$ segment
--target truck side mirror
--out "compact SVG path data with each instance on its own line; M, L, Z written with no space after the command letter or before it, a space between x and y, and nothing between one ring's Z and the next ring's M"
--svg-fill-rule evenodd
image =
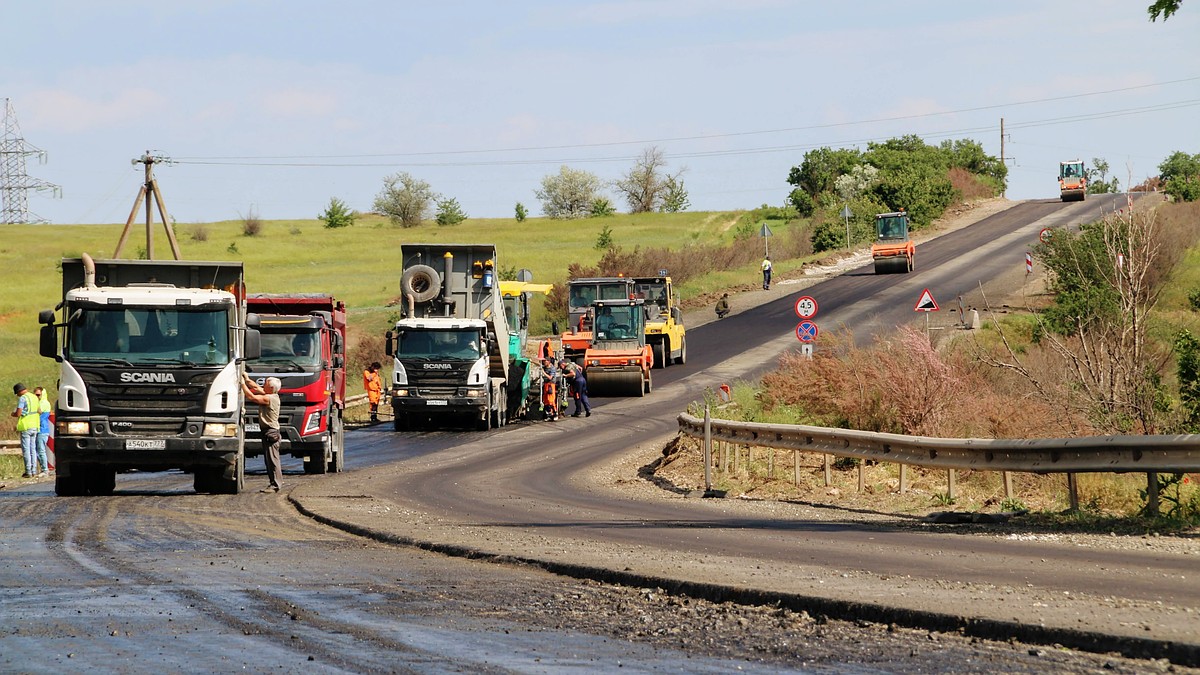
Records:
M56 328L52 325L43 325L40 330L40 356L48 358L53 358L57 361L62 361L58 353L57 338Z
M256 313L248 313L246 316L246 326L249 328L257 329L261 326L260 316Z
M386 356L393 356L393 352L394 336L393 332L389 330L385 334L385 343L384 350Z
M252 360L258 359L261 355L261 334L257 329L249 328L246 331L244 352L243 356L245 359Z
M39 312L38 319L39 324L54 324L54 310L43 310Z
M559 330L559 326L557 321L552 321L552 334L556 336L560 334Z
M343 366L343 358L339 355L335 355L332 359L332 369L336 370L340 370Z

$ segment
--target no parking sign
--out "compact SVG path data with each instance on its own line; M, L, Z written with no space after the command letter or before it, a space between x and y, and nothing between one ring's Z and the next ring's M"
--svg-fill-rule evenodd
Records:
M796 328L796 335L801 342L808 343L815 341L818 335L819 331L817 324L810 320L804 320L799 323Z

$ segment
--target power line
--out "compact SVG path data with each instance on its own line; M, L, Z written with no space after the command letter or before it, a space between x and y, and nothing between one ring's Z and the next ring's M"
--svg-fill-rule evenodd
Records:
M951 110L844 122L765 130L760 130L630 141L618 141L599 143L464 150L399 153L374 153L319 155L226 156L176 158L177 163L198 164L228 164L254 166L386 166L390 164L374 164L276 163L258 163L264 160L296 160L393 158L539 151L609 147L730 138L826 129L918 119L1077 99L1190 82L1200 81L1200 76L1119 88ZM474 164L412 164L412 166L469 166ZM232 160L247 160L245 165ZM541 160L533 163L545 163L552 160Z
M476 167L627 162L634 158L626 155L610 156L597 157L568 157L532 159L508 159L430 162L378 162L256 161L270 158L246 158L238 162L238 158L176 159L177 164L228 166L264 166L302 168L358 168L403 166L416 168L445 167ZM721 150L668 153L672 159L692 159L802 151L826 147L854 147L876 142L884 142L894 136L874 136L832 142L828 141L808 143ZM1200 106L1200 98L1147 106L1009 123L1008 128L1022 129L1073 123ZM993 125L936 131L920 134L924 139L938 139L994 131ZM403 155L343 155L339 157L393 156L398 157ZM594 146L563 146L570 148L595 147Z

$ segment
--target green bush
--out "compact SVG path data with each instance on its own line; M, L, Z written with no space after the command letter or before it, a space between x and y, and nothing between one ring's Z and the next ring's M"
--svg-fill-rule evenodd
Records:
M347 206L343 201L337 198L331 198L329 204L326 209L322 214L318 215L318 219L324 223L324 227L331 229L351 226L355 220L355 215Z
M467 219L467 215L463 211L455 198L436 198L437 210L435 220L437 224L442 226L455 225L460 223Z

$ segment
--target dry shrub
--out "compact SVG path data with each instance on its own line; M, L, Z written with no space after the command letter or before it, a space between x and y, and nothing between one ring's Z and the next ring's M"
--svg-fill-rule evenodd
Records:
M190 236L191 240L199 242L204 242L208 240L209 236L209 230L205 225L199 224L193 224L190 229Z
M361 387L361 373L373 362L379 361L384 367L388 362L384 352L384 336L372 333L371 334L359 335L347 345L347 384L357 389ZM386 379L387 368L383 367L380 375Z
M988 184L980 180L978 176L960 167L954 167L948 170L947 176L953 188L960 194L963 201L968 201L993 197L996 191Z
M760 258L760 247L748 246L745 241L737 241L726 245L694 245L676 249L635 246L631 251L617 245L609 247L594 267L573 263L568 266L568 279L624 275L637 277L658 275L659 270L667 269L674 283L679 284L717 270L731 269L758 262ZM809 228L793 227L771 245L776 258L796 258L813 254ZM561 320L567 316L567 287L563 284L556 284L547 297L544 305L549 316Z
M243 218L242 227L244 236L256 236L261 233L263 227L263 223L255 211L251 209L248 215Z
M763 377L762 405L767 412L779 406L797 406L806 412L817 425L913 435L944 437L1022 438L1081 435L1093 431L1079 418L1064 414L1061 409L1034 397L1012 373L982 367L966 350L936 350L921 330L905 326L891 339L878 339L870 348L857 346L850 331L825 333L822 338L822 350L810 359L794 353L782 356L779 369ZM1039 354L1033 362L1042 362Z

